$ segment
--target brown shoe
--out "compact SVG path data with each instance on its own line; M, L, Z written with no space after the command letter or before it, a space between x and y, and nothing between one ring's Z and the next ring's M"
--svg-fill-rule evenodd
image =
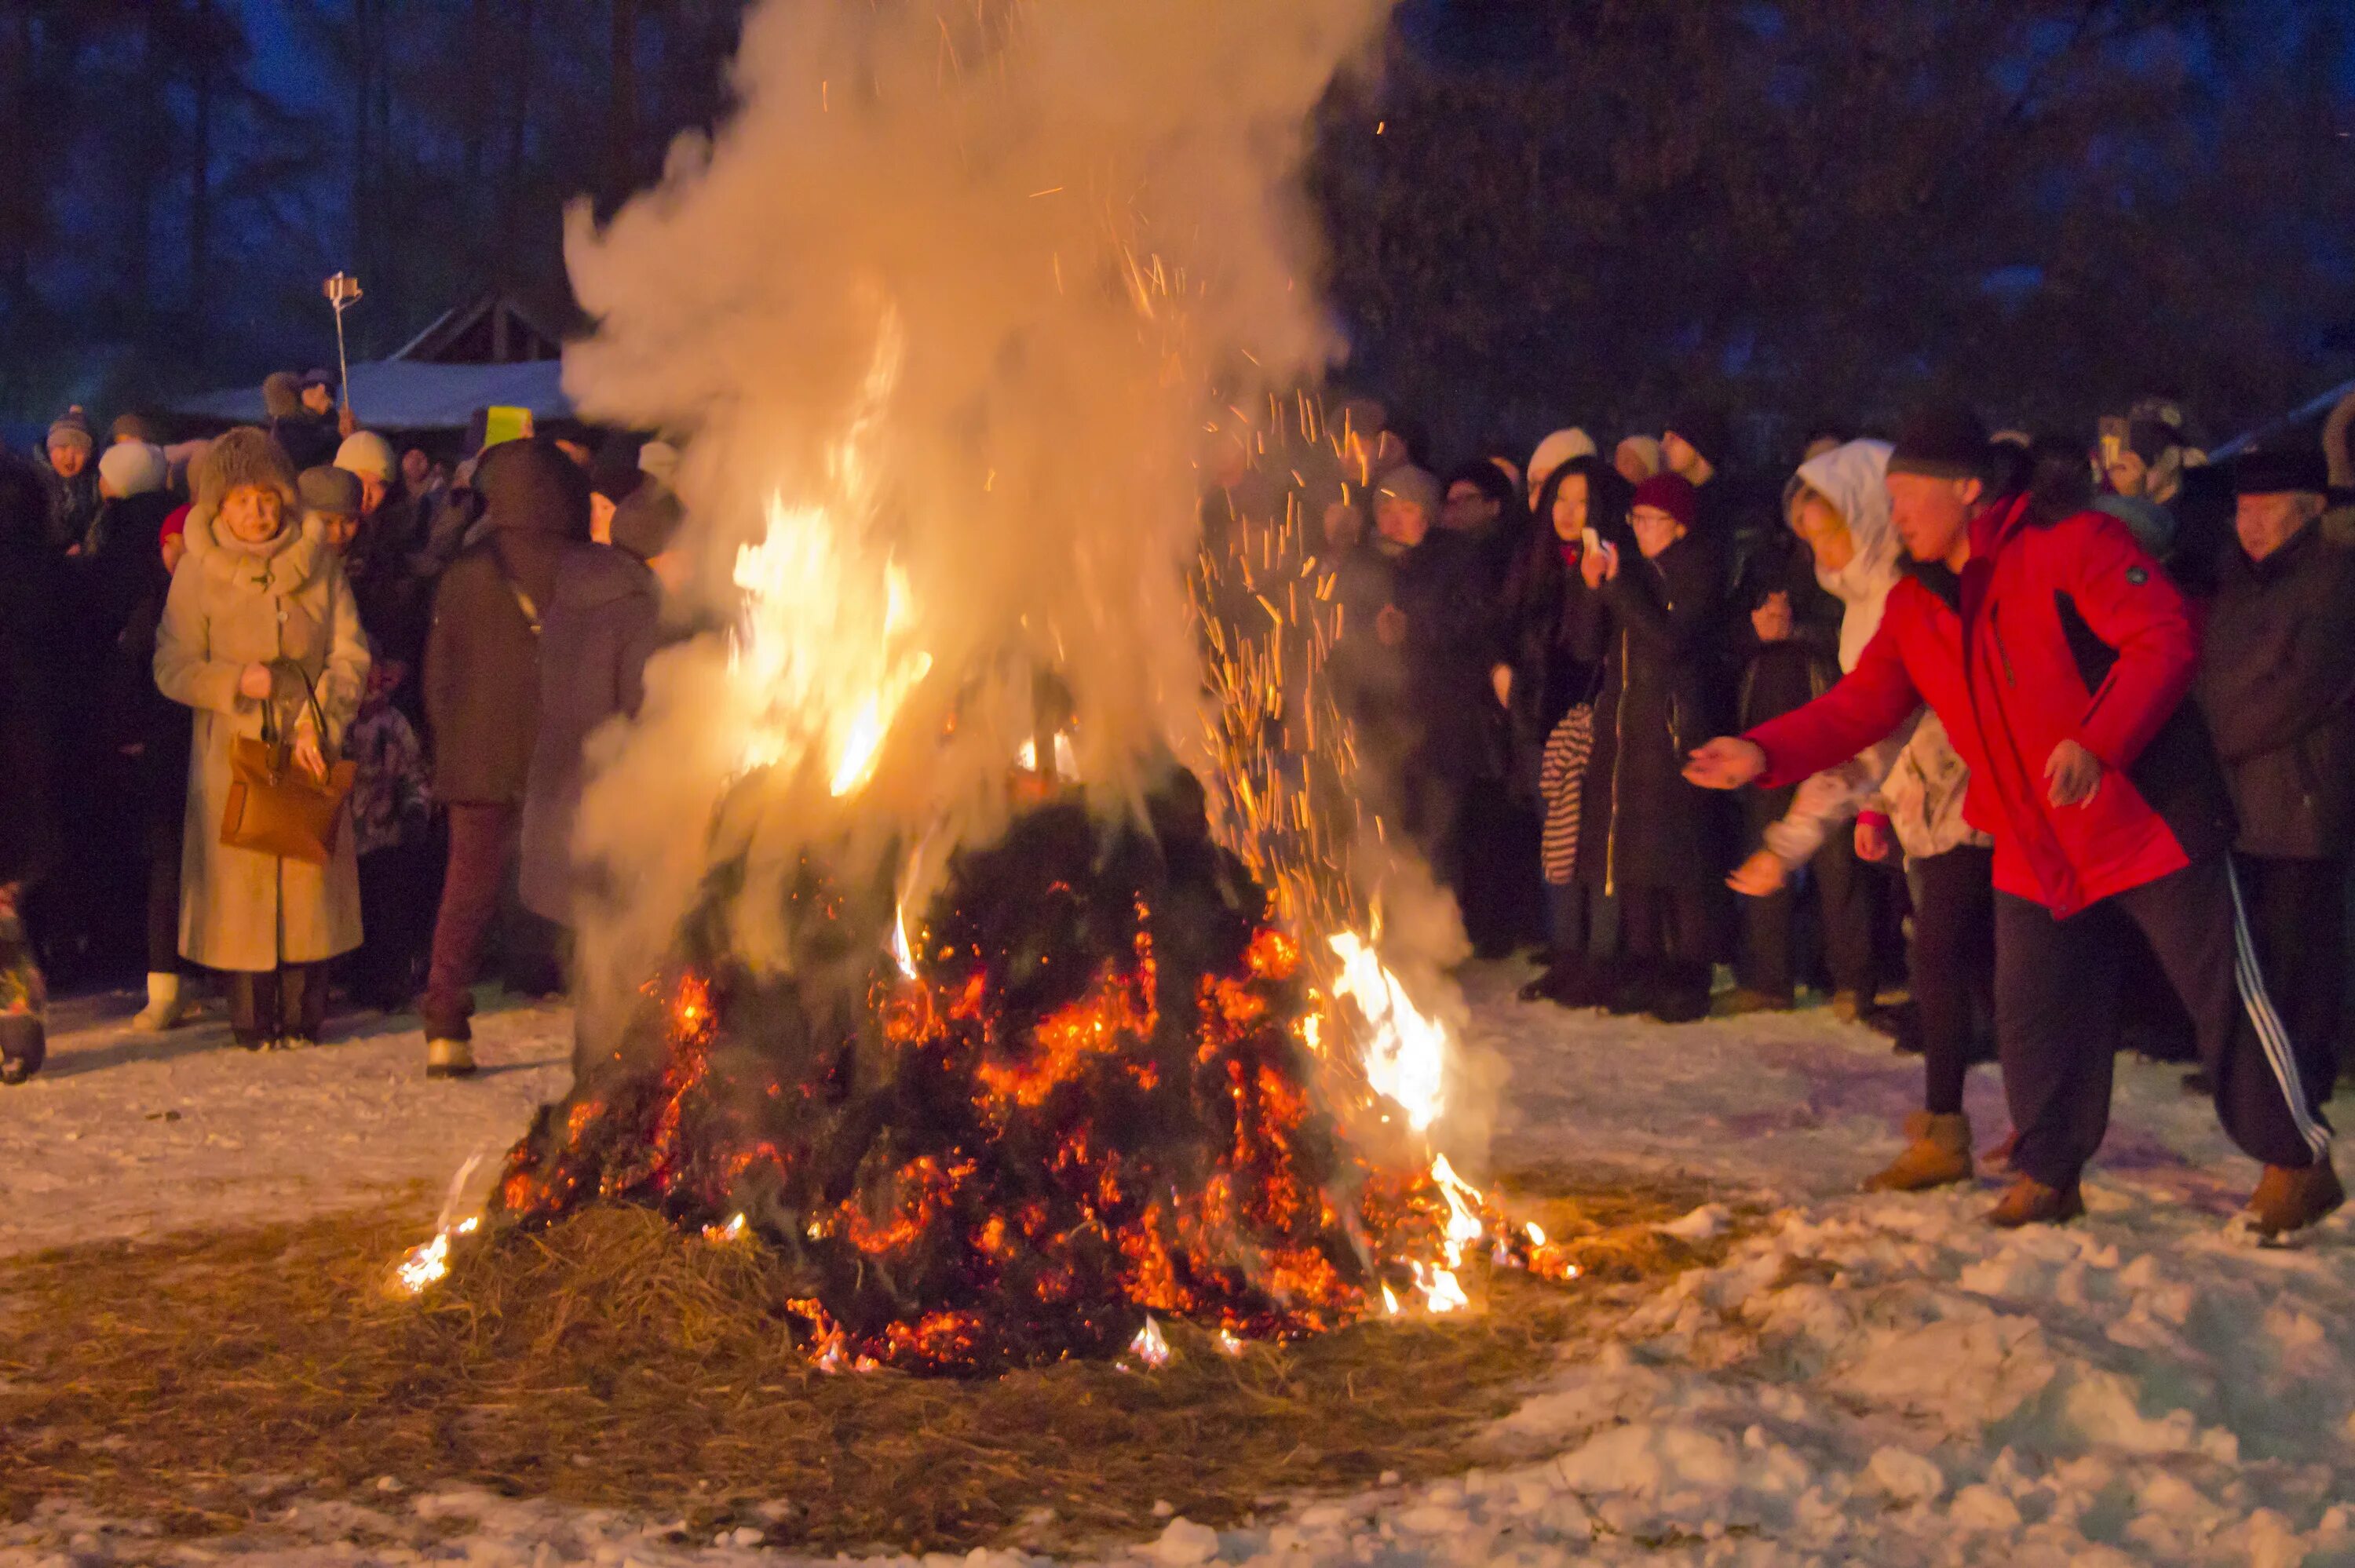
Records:
M2016 1229L2033 1224L2059 1224L2083 1217L2084 1212L2079 1187L2073 1181L2064 1188L2050 1187L2028 1176L2019 1176L1987 1216L1987 1224L2001 1229Z
M2257 1233L2267 1239L2278 1238L2317 1224L2344 1205L2346 1193L2329 1159L2325 1157L2306 1167L2266 1166L2246 1209Z
M1911 1142L1891 1164L1865 1181L1865 1191L1913 1192L1969 1181L1974 1173L1971 1137L1967 1118L1962 1114L1938 1115L1921 1110L1909 1116L1904 1127Z
M1745 987L1737 987L1713 998L1710 1011L1712 1017L1737 1017L1766 1012L1784 1012L1795 1010L1795 1001L1789 993L1778 994Z
M1843 990L1834 992L1830 1001L1830 1010L1840 1022L1854 1023L1859 1021L1868 1010L1866 1001L1855 991Z

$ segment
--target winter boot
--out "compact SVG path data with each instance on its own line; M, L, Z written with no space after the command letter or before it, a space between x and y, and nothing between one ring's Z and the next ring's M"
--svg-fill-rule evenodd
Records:
M446 1039L429 1040L426 1075L429 1079L443 1079L471 1077L477 1070L470 1042Z
M2003 1229L2016 1229L2033 1224L2057 1224L2081 1218L2084 1213L2080 1189L2073 1181L2064 1188L2052 1188L2024 1175L2018 1177L1987 1217L1988 1224Z
M1910 1142L1892 1163L1866 1181L1866 1191L1912 1192L1969 1181L1974 1174L1970 1128L1966 1116L1960 1114L1945 1115L1918 1110L1908 1117L1903 1127Z
M176 972L151 972L146 976L147 1003L130 1022L132 1032L143 1033L161 1033L176 1027L186 1018L187 1008L182 994L182 979Z
M1639 960L1630 960L1611 976L1611 980L1600 1003L1605 1012L1615 1016L1630 1016L1648 1012L1657 1001L1661 987L1661 974L1658 966Z
M22 1085L38 1071L46 1058L46 1034L43 1018L30 1012L0 1012L0 1085Z
M1767 1012L1784 1012L1793 1011L1796 1004L1792 995L1739 986L1712 999L1710 1014L1716 1017L1738 1017Z
M2270 1241L2318 1224L2343 1205L2347 1195L2329 1159L2326 1156L2305 1167L2266 1166L2246 1209L2257 1234Z
M1709 1017L1710 1010L1710 970L1708 965L1681 963L1666 966L1646 1012L1656 1022L1671 1024L1691 1023Z
M1524 985L1518 993L1521 1001L1529 1002L1556 1000L1560 993L1573 988L1582 982L1589 966L1583 957L1564 957L1552 959L1543 972Z

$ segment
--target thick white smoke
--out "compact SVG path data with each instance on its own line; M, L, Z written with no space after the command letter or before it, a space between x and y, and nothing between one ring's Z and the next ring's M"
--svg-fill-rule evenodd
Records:
M1199 684L1179 574L1194 543L1195 454L1214 384L1315 376L1336 348L1314 295L1315 256L1296 184L1310 112L1327 83L1376 34L1392 0L764 0L749 16L734 75L740 110L712 141L682 140L664 180L602 228L576 211L567 238L573 288L598 328L567 353L566 387L590 418L672 432L687 442L680 476L706 612L735 619L739 550L786 518L784 546L762 561L778 598L773 663L815 722L776 720L756 750L771 772L740 787L754 716L714 636L661 656L640 723L601 738L578 847L604 866L613 895L582 932L590 981L632 986L666 950L709 866L748 850L753 877L737 906L736 943L755 962L784 963L776 887L803 848L849 833L945 842L990 833L1004 818L1007 761L1029 729L1031 671L1058 671L1076 699L1076 768L1108 809L1133 794L1141 763L1191 729ZM837 800L847 736L878 683L929 669L897 713L870 779Z

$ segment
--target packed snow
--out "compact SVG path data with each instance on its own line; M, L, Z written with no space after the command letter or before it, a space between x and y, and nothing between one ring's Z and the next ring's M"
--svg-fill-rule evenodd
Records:
M1895 1150L1895 1125L1919 1095L1919 1065L1821 1012L1670 1029L1516 1003L1512 971L1476 971L1469 1044L1501 1079L1491 1167L1549 1162L1698 1175L1770 1213L1719 1266L1688 1274L1533 1372L1526 1396L1445 1480L1299 1500L1247 1529L1218 1531L1183 1518L1098 1560L1161 1568L1202 1564L1779 1563L1783 1563L2355 1564L2355 1221L2342 1213L2295 1248L2257 1248L2231 1222L2255 1172L2223 1139L2205 1102L2179 1092L2180 1068L2122 1060L2115 1119L2079 1225L1999 1234L1978 1223L1993 1188L1924 1196L1859 1195L1855 1183ZM489 1075L467 1086L424 1083L418 1036L386 1026L298 1056L225 1050L218 1026L134 1042L103 1009L69 1021L48 1075L0 1097L0 1249L344 1208L397 1188L438 1188L472 1153L499 1149L563 1079L568 1021L559 1008L493 1012L481 1028ZM217 1562L234 1563L788 1563L753 1528L691 1541L678 1524L441 1487L426 1478L386 1478L373 1506L304 1501L247 1536L179 1547L59 1503L0 1531L0 1564ZM1976 1071L1970 1108L1982 1149L2007 1130L1993 1069ZM1668 1227L1691 1237L1724 1234L1736 1214L1711 1203ZM974 1564L1028 1563L1018 1552L975 1552Z

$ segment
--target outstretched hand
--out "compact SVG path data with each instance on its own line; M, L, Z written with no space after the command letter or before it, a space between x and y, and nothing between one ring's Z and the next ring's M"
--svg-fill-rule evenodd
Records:
M1756 744L1738 737L1716 737L1692 752L1682 774L1688 782L1705 789L1727 790L1742 788L1764 773L1767 764L1765 754Z
M2049 800L2056 808L2077 806L2092 799L2099 789L2104 765L2092 753L2073 739L2064 739L2056 746L2047 761L2043 773L2050 782Z
M1727 885L1733 891L1747 897L1767 897L1782 890L1788 881L1788 870L1772 852L1762 848L1753 853L1727 879Z

